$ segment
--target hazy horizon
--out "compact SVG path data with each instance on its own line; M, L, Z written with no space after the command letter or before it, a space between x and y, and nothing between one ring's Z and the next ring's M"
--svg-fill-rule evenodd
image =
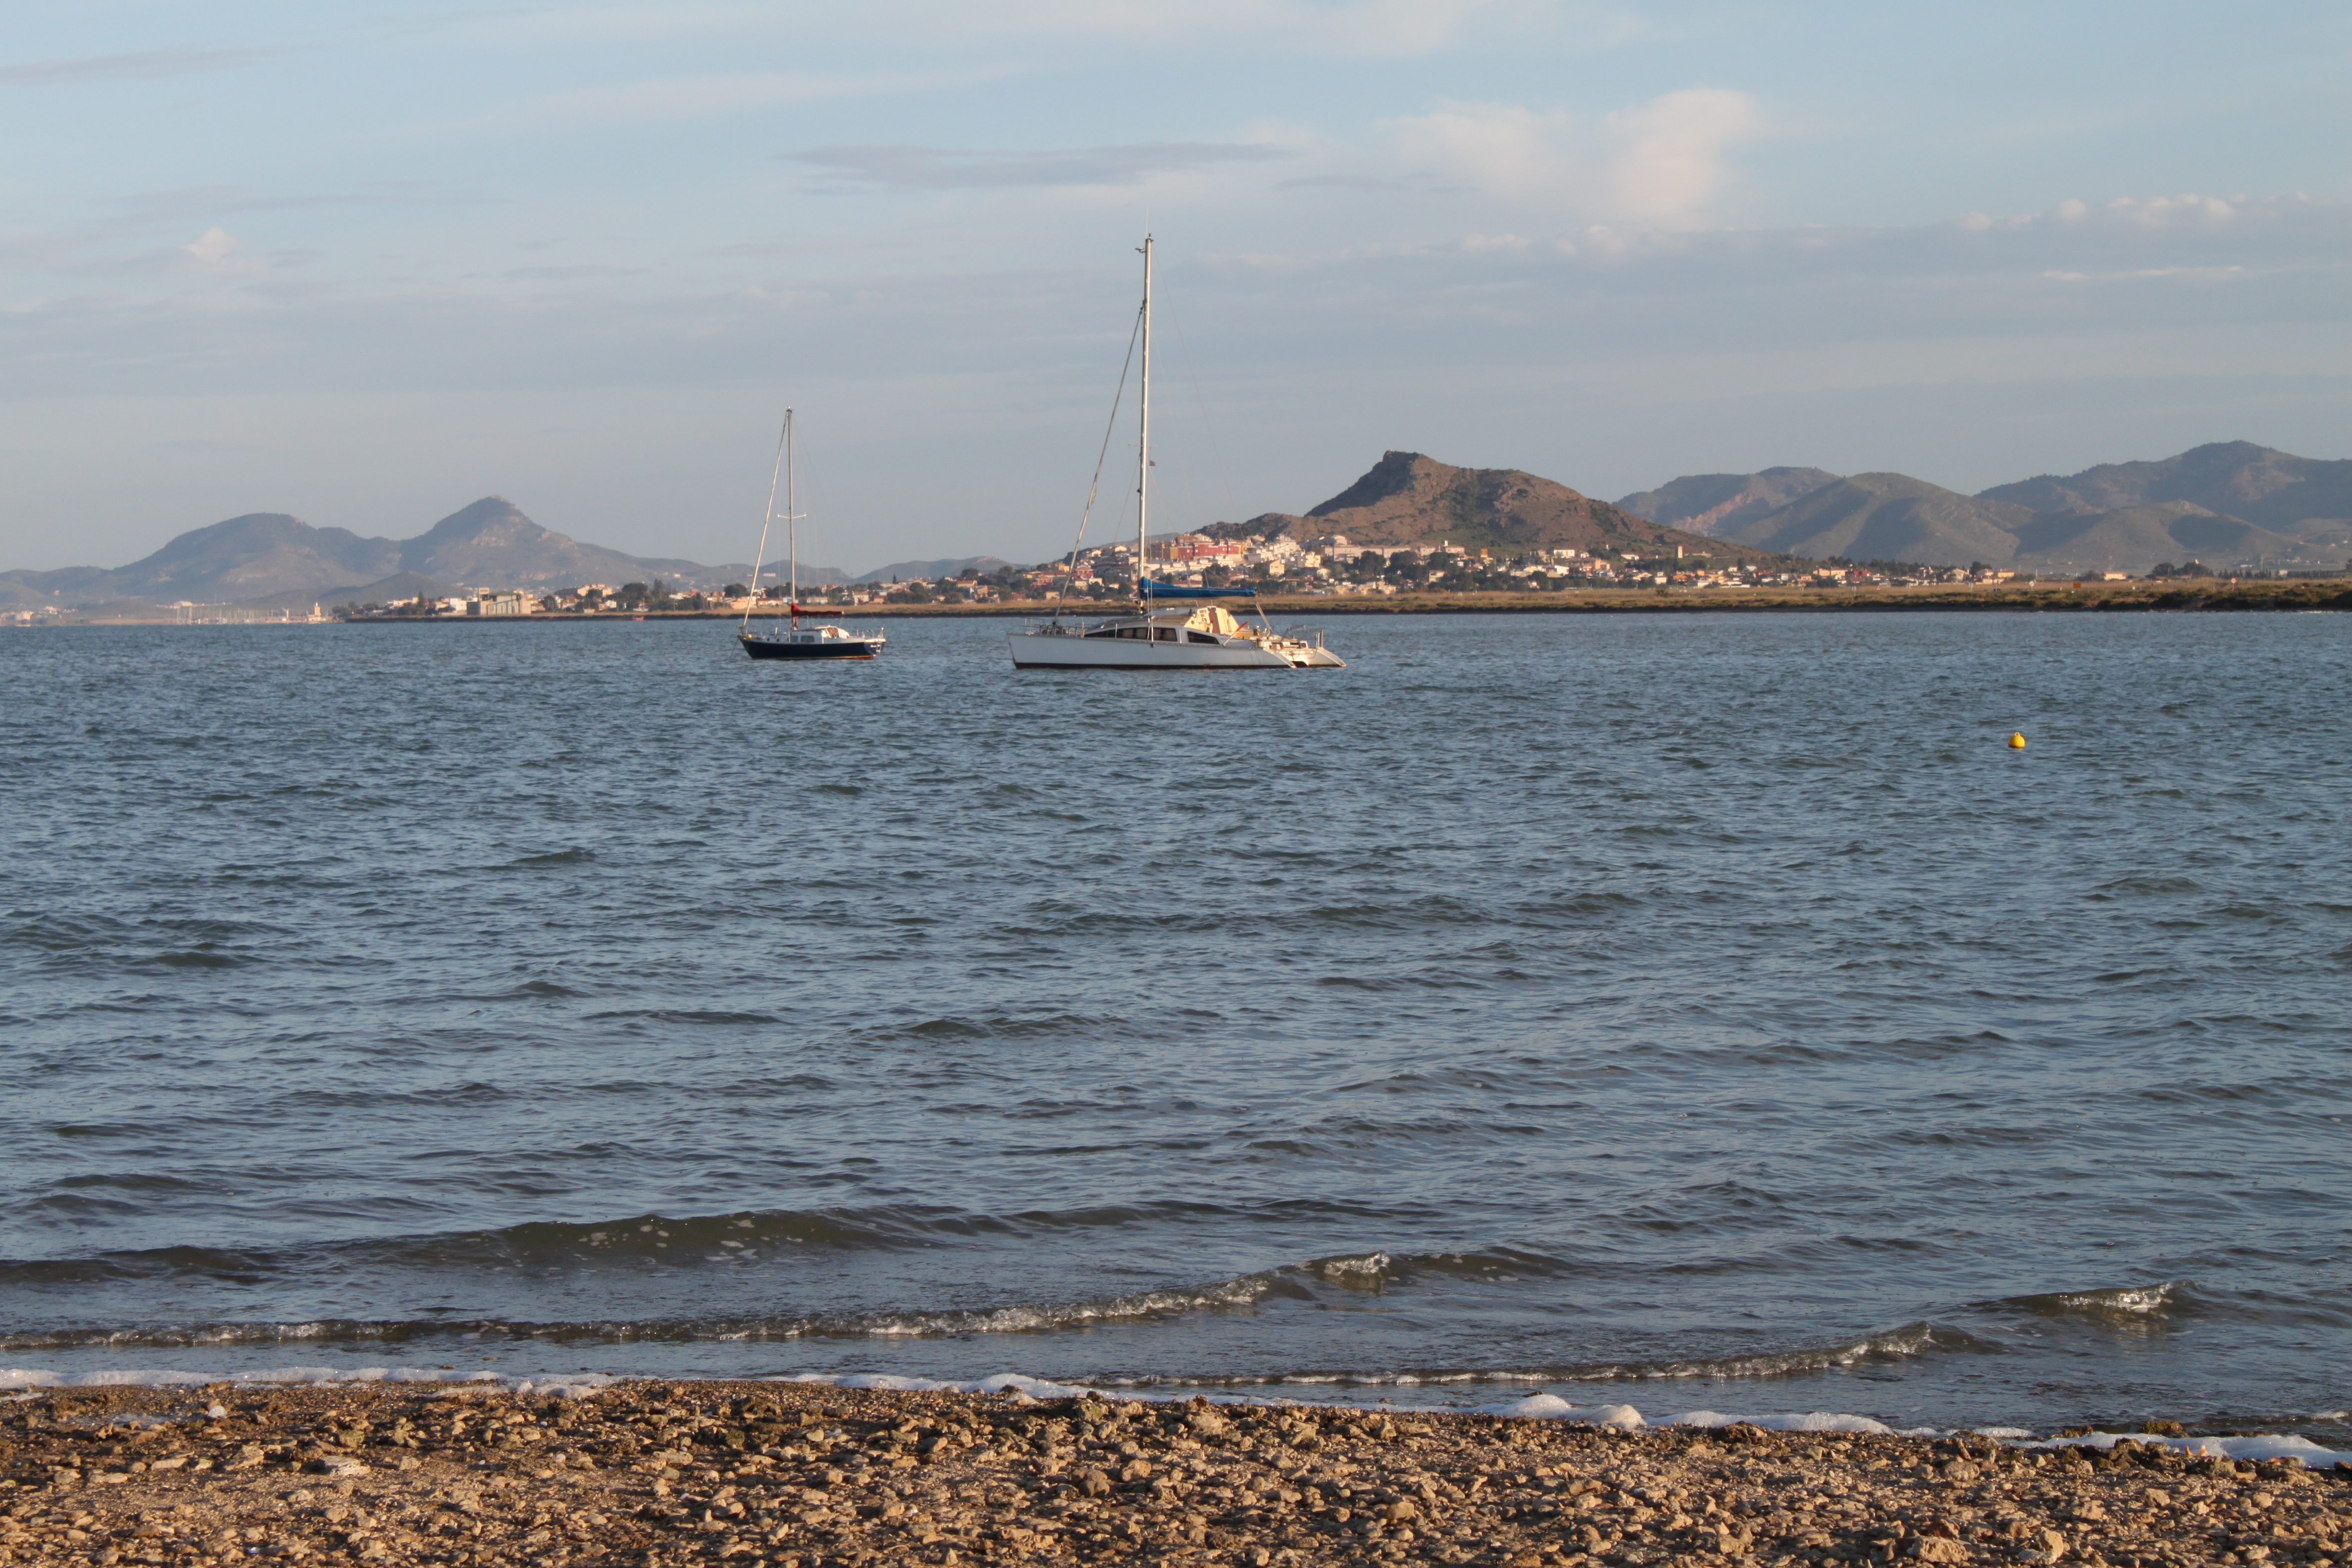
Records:
M1831 6L1253 0L1171 10L1031 3L977 16L922 0L838 13L742 4L354 11L239 0L21 18L0 66L0 125L45 155L6 184L0 566L124 565L189 529L255 510L397 538L493 492L554 531L628 553L723 563L750 557L781 409L796 405L815 554L842 563L978 555L1041 561L1069 547L1129 331L1141 233L1160 242L1157 531L1316 504L1396 447L1468 467L1524 468L1608 499L1693 473L1789 465L1905 472L1960 490L2232 439L2344 458L2352 196L2341 163L2352 24L2333 8L1998 5L1936 16ZM1088 537L1118 532L1115 500Z

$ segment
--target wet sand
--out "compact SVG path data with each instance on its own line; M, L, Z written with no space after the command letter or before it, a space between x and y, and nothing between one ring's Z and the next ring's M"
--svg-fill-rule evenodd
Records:
M816 1565L982 1563L1596 1564L1878 1563L2339 1565L2352 1520L2352 1475L2120 1444L2113 1450L2011 1451L1987 1440L1765 1433L1750 1427L1641 1432L1485 1415L851 1391L818 1384L632 1383L572 1400L467 1384L66 1390L0 1404L0 1563L209 1564L267 1558L303 1563Z

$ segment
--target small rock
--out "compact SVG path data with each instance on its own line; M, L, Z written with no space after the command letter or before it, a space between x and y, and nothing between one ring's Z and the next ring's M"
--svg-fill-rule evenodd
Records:
M1913 1537L1907 1551L1907 1555L1922 1562L1940 1563L1958 1563L1969 1561L1969 1552L1961 1542L1940 1535Z

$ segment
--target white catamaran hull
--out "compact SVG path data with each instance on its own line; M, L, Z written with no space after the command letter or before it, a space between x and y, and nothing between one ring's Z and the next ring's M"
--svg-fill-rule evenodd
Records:
M1016 632L1009 635L1013 661L1018 669L1285 669L1296 668L1288 657L1249 644L1192 644L1063 634Z

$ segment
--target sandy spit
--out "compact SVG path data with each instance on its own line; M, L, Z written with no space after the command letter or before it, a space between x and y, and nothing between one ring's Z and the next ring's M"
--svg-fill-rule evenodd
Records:
M1636 1432L1484 1415L852 1391L815 1384L632 1383L569 1400L461 1384L67 1390L0 1404L0 1563L207 1564L251 1562L471 1564L736 1564L739 1568L1068 1562L1170 1564L1726 1564L1766 1568L1832 1563L2339 1565L2352 1528L2352 1476L2121 1444L2113 1451L2012 1452L1987 1441L1722 1430Z

